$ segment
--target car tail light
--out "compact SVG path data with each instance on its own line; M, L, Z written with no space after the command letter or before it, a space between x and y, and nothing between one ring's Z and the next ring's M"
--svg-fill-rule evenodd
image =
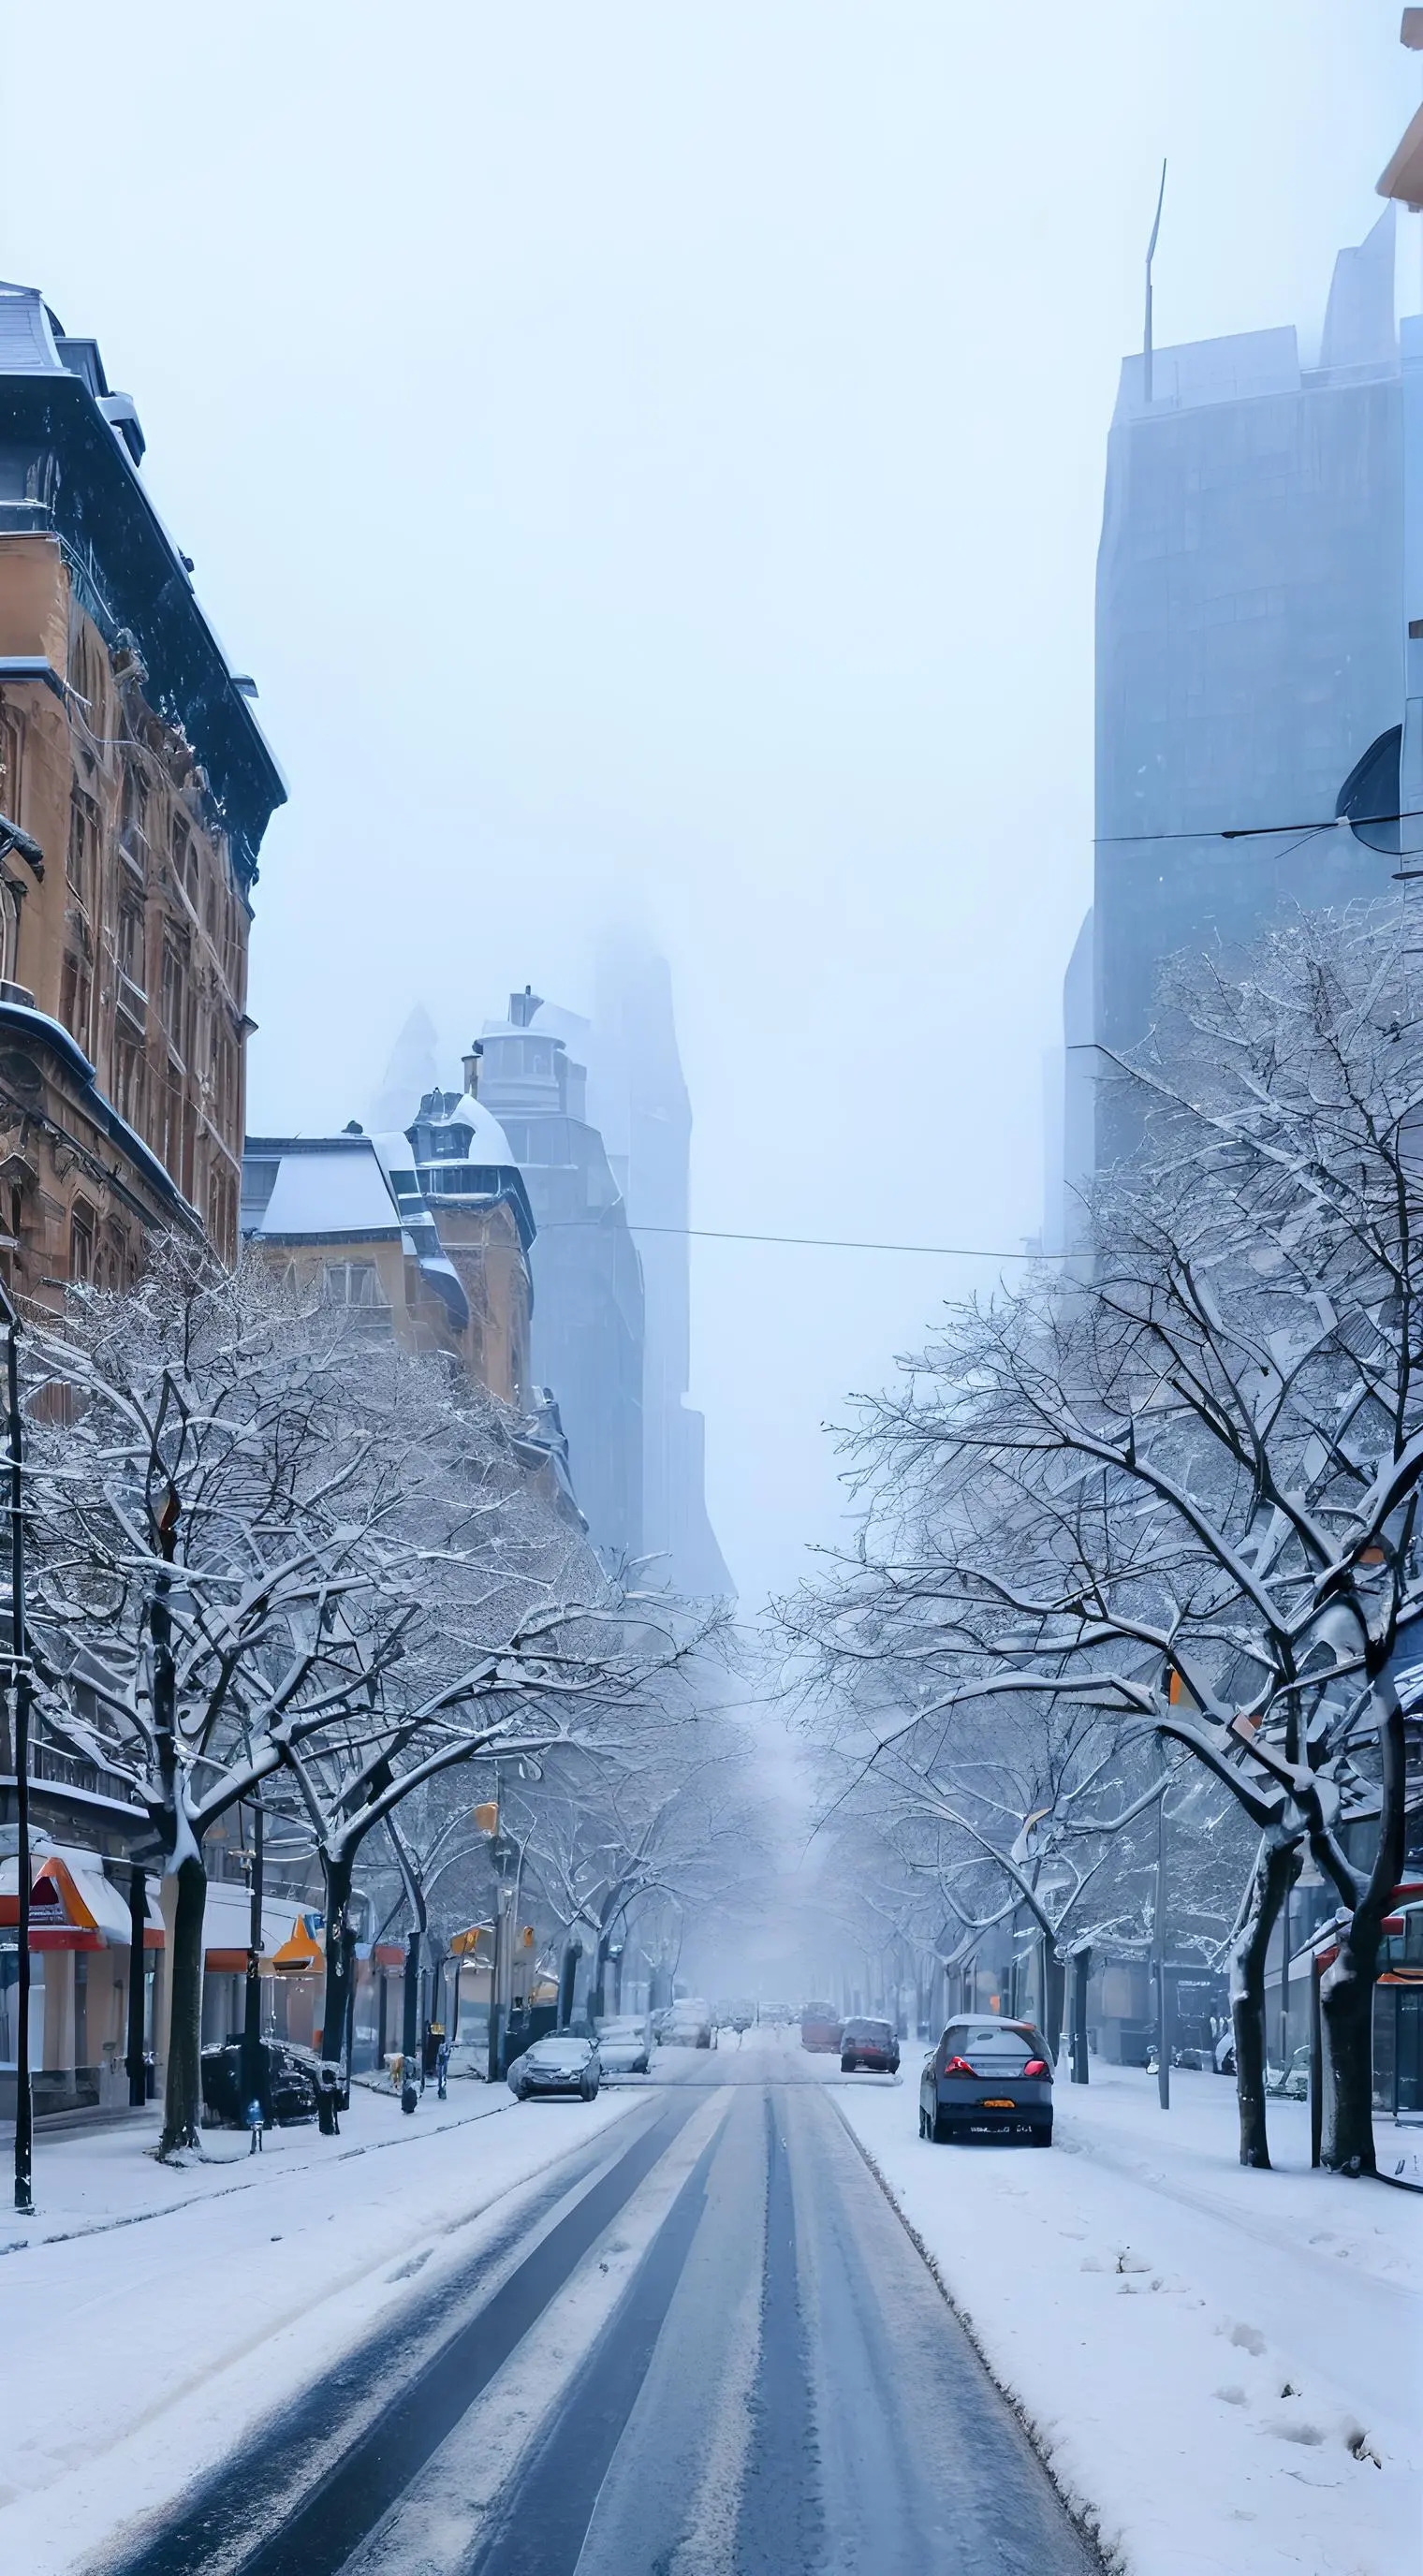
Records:
M945 2076L974 2076L975 2071L969 2062L958 2056L954 2056L945 2060L942 2071Z
M1038 2058L1033 2058L1027 2062L1022 2071L1024 2078L1041 2078L1049 2076L1050 2071L1045 2061Z

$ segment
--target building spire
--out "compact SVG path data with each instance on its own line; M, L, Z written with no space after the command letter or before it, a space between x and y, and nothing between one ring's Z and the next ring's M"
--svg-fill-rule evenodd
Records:
M1153 262L1158 239L1164 194L1167 162L1163 159L1157 205L1146 254L1145 269L1145 300L1143 354L1144 360L1144 395L1146 406L1150 406L1153 400Z

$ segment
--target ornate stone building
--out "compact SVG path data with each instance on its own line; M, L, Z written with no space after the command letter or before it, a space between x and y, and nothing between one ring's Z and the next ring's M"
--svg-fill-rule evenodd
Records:
M67 336L36 290L0 285L0 1266L20 1293L49 1302L71 1278L117 1285L136 1274L146 1233L157 1227L205 1231L225 1258L236 1256L244 1113L247 951L258 848L284 784L252 714L253 684L232 673L192 590L191 567L159 521L139 473L144 444L133 402L109 388L96 342Z

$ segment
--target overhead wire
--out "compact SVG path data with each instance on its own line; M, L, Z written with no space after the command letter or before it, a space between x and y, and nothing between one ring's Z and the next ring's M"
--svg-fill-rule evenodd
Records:
M631 1233L681 1238L807 1248L823 1248L935 1257L1026 1261L1070 1258L1066 1252L1049 1252L1026 1246L1017 1250L848 1238L803 1237L777 1233L660 1225L628 1220ZM539 1229L542 1233L582 1224L580 1219L551 1220Z

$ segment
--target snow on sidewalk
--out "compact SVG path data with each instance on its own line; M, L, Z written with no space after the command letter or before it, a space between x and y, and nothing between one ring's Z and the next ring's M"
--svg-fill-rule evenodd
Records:
M516 2104L505 2089L460 2083L443 2106L430 2091L412 2118L391 2098L357 2089L337 2140L322 2139L312 2124L275 2132L258 2158L235 2132L206 2132L207 2162L160 2168L152 2154L156 2124L41 2140L35 2159L39 2218L8 2230L0 2273L5 2322L0 2451L0 2567L56 2576L82 2564L130 2513L160 2505L230 2454L247 2429L302 2392L320 2371L402 2306L418 2273L422 2289L475 2252L505 2197L628 2115L644 2088L604 2088L595 2102Z
M865 2079L834 2086L833 2098L932 2259L998 2381L1019 2403L1063 2493L1096 2533L1111 2566L1149 2576L1395 2576L1419 2563L1419 2424L1423 2419L1423 2204L1407 2193L1309 2172L1305 2106L1271 2104L1272 2174L1245 2172L1235 2160L1234 2087L1214 2076L1173 2071L1171 2110L1160 2111L1153 2077L1094 2063L1090 2087L1058 2086L1055 2148L931 2146L916 2139L919 2053L911 2046L900 2086Z

